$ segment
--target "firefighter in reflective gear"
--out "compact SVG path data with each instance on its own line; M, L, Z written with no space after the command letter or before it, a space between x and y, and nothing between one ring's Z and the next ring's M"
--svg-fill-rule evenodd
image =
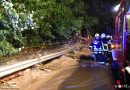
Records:
M106 35L105 33L102 33L101 36L102 49L102 62L104 62L107 66L108 64L108 59L107 61L108 57L108 47Z
M102 51L101 44L102 46L100 36L97 32L95 35L95 37L92 42L91 41L90 47L93 52L94 60L97 61L101 61L101 49Z
M107 40L108 48L108 52L111 52L112 38L112 36L108 35L106 36Z
M107 54L108 58L107 59L110 64L112 64L112 47L111 49L112 41L112 36L108 35L105 37L107 38L108 50L108 56Z

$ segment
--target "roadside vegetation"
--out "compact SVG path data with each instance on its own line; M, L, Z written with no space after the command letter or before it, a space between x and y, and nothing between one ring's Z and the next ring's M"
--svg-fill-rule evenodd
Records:
M90 33L93 33L93 28L97 26L94 25L100 26L98 25L99 21L97 14L95 14L91 13L91 6L95 7L98 5L92 4L91 5L91 0L87 0L89 1L87 2L83 0L73 0L0 0L0 50L0 56L8 56L19 52L19 48L23 47L28 47L38 45L42 45L48 43L63 42L70 39L72 34L72 33L79 32L82 30L89 30ZM100 11L100 7L95 10Z
M82 28L83 20L83 7L81 6L79 7L75 6L75 3L79 3L77 0L71 0L67 1L63 0L1 0L0 3L0 49L0 56L10 55L14 53L17 53L19 48L23 46L25 47L32 46L45 43L49 43L58 41L68 39L72 32L78 31ZM83 2L83 1L81 1L80 3L82 6ZM78 9L82 10L80 11L80 13Z

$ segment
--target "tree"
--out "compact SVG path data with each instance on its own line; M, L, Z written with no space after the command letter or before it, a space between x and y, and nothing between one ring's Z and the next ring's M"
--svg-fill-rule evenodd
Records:
M20 15L22 15L21 17L25 17L24 16L24 14L28 13L26 14L33 12L33 20L35 23L35 27L34 25L35 30L33 32L37 33L37 35L40 39L38 40L43 40L40 42L44 42L45 40L49 40L56 39L58 37L68 38L68 37L71 33L72 32L76 30L80 30L80 29L82 26L82 18L77 18L75 12L79 12L78 11L74 11L74 9L71 5L75 3L76 0L72 0L65 2L67 1L61 0L48 0L50 1L42 0L37 0L39 1L33 0L25 0L27 1L19 0L12 0L16 3L14 7L16 7L17 11L19 11L19 15L21 13L25 13ZM26 35L28 38L28 35L26 31L22 31L27 34ZM29 36L30 38L30 35Z
M83 0L81 3L81 6L77 7L77 0L71 0L67 1L63 0L39 0L11 0L5 1L7 0L2 0L0 8L1 8L0 20L1 24L1 33L0 35L3 35L2 41L4 37L5 38L3 43L7 42L10 47L16 47L22 44L23 44L26 46L34 45L38 44L42 44L44 42L55 40L63 39L67 39L71 34L71 33L75 31L79 31L82 27L83 19L83 14L82 16L83 11L82 4L83 4ZM82 9L82 11L79 10Z
M88 32L93 33L89 30L93 30L97 25L99 29L101 26L102 28L101 21L101 17L105 15L106 16L108 15L105 13L100 13L102 10L103 3L101 3L98 1L94 2L94 3L89 0L80 0L80 3L79 0L39 0L1 0L1 4L0 9L1 12L0 17L0 27L2 40L6 41L12 48L23 45L25 46L29 46L33 45L40 44L51 41L62 41L69 38L70 35L74 32L78 32L84 29ZM109 17L108 19L103 21L104 25L107 22L109 25Z

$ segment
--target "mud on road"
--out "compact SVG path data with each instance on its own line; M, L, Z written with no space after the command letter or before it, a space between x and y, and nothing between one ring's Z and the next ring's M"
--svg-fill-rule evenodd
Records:
M78 50L60 57L54 60L49 61L49 62L36 65L33 67L22 72L21 76L16 78L9 81L7 82L10 83L14 83L16 88L19 90L113 90L112 78L111 71L105 66L93 61L91 57L91 51L88 50L90 49L84 48L79 50ZM12 90L11 88L10 90Z

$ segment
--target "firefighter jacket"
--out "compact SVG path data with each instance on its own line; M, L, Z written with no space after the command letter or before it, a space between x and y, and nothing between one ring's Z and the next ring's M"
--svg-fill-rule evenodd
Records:
M102 51L108 51L108 47L107 40L106 38L101 38L102 47Z
M90 45L91 48L94 54L100 54L102 50L101 46L102 48L102 46L100 38L99 40L95 39L94 39Z
M112 38L107 38L108 50L108 52L111 52L112 49L111 48L112 42Z

